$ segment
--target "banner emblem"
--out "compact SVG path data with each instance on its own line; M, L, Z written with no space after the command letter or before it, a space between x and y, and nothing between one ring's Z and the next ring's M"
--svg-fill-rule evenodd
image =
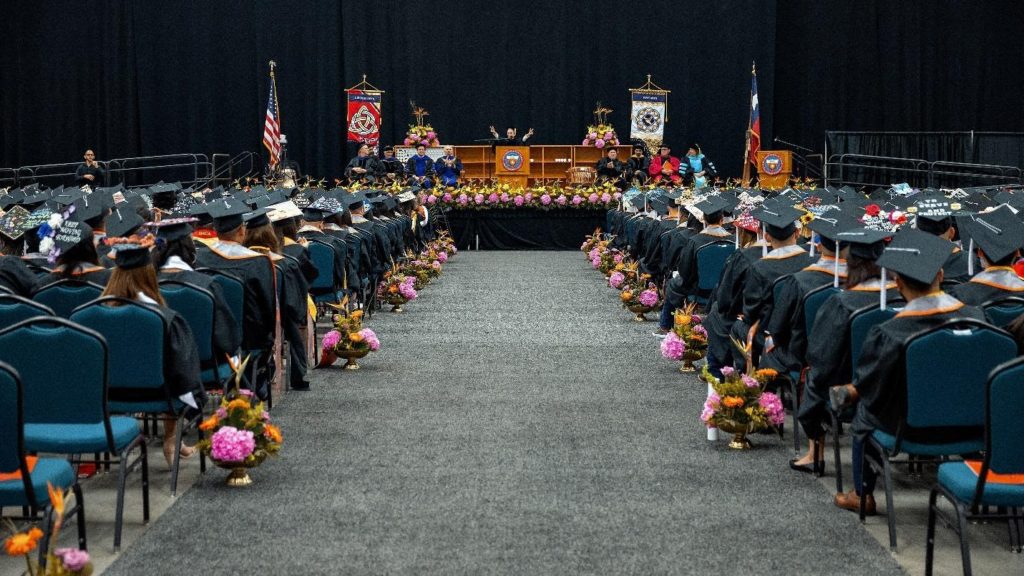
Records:
M782 172L783 166L783 160L778 154L770 153L763 157L761 165L761 170L765 175L773 176Z

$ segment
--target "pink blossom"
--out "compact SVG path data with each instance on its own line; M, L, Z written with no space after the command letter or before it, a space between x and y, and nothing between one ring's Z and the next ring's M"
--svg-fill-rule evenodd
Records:
M510 200L510 198L508 194L503 192L500 198L501 202L506 203Z
M435 132L433 131L428 131L426 135L426 139L429 140L433 141L436 137L437 136Z
M758 401L759 405L765 410L771 423L775 426L779 426L783 424L785 420L785 412L781 400L776 394L769 392L763 392Z
M612 196L606 192L601 195L601 202L605 203L605 204L609 203L612 199Z
M514 198L513 202L515 206L520 207L523 205L525 201L523 196L518 195Z
M745 387L752 388L759 387L760 385L757 380L750 376L745 374L741 375L741 381L747 386Z
M694 314L692 315L691 316L691 323L694 324L702 324L702 318L700 315Z
M446 252L442 251L438 253L438 262L439 260L442 264L443 263L447 262L448 258L448 254Z
M565 196L561 195L560 195L555 198L555 201L558 205L563 206L567 203L567 200Z
M60 559L61 563L66 570L72 572L78 572L84 569L91 559L87 551L81 550L74 548L59 548L54 551L54 555Z
M431 262L431 267L436 270L441 270L442 267L440 262L437 260L435 260Z
M604 140L607 141L614 139L615 135L613 131L606 131L604 135Z
M604 147L606 142L602 139L598 139L594 142L594 146L599 149Z
M465 193L461 193L458 197L457 201L459 205L465 206L468 202L468 198L466 194Z
M592 265L595 269L599 267L601 263L601 258L596 256L591 259L591 263Z
M669 332L662 341L660 346L661 352L663 357L670 360L681 360L684 352L685 352L685 343L673 332Z
M588 138L584 138L582 142L582 145L587 145L589 144L589 140Z
M708 334L705 328L702 325L698 324L692 327L692 331L696 334L707 338Z
M622 285L625 279L625 275L620 272L616 271L610 276L608 281L610 286L617 289L621 288Z
M540 201L542 205L546 206L550 204L551 202L551 198L548 194L544 194L540 197Z
M436 203L437 199L434 195L430 195L426 197L426 202L428 205L432 205Z
M406 276L402 278L401 284L405 284L412 285L415 283L416 278L413 276Z
M591 204L595 204L598 202L599 198L598 194L595 192L596 193L592 193L588 196L588 200Z
M618 201L622 196L622 193L620 192L615 192L613 195L614 200Z
M596 131L592 131L587 135L587 139L592 140L593 140L597 139L598 135Z
M254 392L248 389L243 388L239 390L240 395L250 398L254 398Z
M411 138L407 137L406 137L403 142L405 146L410 146L413 144L413 140Z
M222 407L217 409L215 413L219 419L227 418L227 410Z
M528 191L525 195L525 201L528 202L532 202L534 197L533 193Z
M618 253L613 256L613 261L617 264L622 262L624 257L621 253Z
M449 192L445 192L442 196L442 200L443 202L448 203L452 201L452 194Z
M735 372L734 368L730 366L724 366L720 368L721 375L722 373L723 378L727 379L732 376Z
M379 350L380 346L380 342L377 336L374 331L368 328L364 328L358 332L363 336L363 337L368 346L371 351L375 351Z
M485 199L484 195L479 193L474 196L474 201L477 205L481 205L484 203Z
M407 300L413 300L417 297L417 293L412 283L402 282L399 286L399 292L401 296Z
M211 457L222 462L241 462L254 452L255 446L254 436L251 430L240 430L231 426L224 426L214 433L211 439Z
M641 305L648 307L656 305L658 301L658 293L656 289L648 289L641 292L638 299Z
M590 259L599 258L600 256L600 249L596 247L590 250L588 254L588 258Z
M709 428L713 428L714 426L711 422L711 420L720 405L721 398L717 393L713 392L708 395L708 396L704 405L703 410L701 415L701 419Z
M495 193L491 193L487 198L487 202L491 204L497 203L499 200L499 196Z
M584 200L581 196L578 195L574 195L571 201L574 206L577 206L581 204Z

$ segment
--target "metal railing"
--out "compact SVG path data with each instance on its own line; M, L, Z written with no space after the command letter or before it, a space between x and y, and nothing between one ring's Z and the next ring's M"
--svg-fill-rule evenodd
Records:
M825 165L825 184L837 186L845 185L869 187L885 187L896 183L905 182L916 187L960 187L1024 183L1024 172L1020 167L944 161L930 161L921 159L849 154L831 155Z

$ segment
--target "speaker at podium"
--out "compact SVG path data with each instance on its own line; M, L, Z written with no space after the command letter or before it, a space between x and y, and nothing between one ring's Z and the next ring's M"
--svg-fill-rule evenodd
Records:
M756 155L759 178L759 187L767 189L782 189L788 186L792 172L792 153L788 150L760 150Z

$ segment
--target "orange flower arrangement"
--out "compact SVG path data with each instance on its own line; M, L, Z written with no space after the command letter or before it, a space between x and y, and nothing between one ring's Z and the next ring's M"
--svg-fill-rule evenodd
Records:
M53 528L48 538L44 540L44 532L39 528L34 526L25 532L15 532L4 540L4 550L9 557L23 556L28 570L26 574L33 576L81 576L91 574L93 569L88 553L83 550L67 548L54 550L50 548L56 543L61 527L66 509L64 489L56 488L48 481L47 488L54 521ZM45 554L45 565L41 566L30 556L35 549L41 549Z
M359 343L364 341L365 337L361 332L351 332L348 336L349 340L355 343Z
M219 422L219 418L215 413L202 422L199 426L199 429L203 431L209 431L214 429L218 426Z
M278 443L282 443L283 437L280 428L274 425L270 424L264 424L264 434L270 441Z
M43 533L38 527L32 527L27 533L16 533L4 540L5 553L9 556L23 556L29 554L37 548L38 542L43 537Z
M736 396L725 396L721 401L722 404L728 408L737 408L742 407L745 403L744 399L740 397Z

